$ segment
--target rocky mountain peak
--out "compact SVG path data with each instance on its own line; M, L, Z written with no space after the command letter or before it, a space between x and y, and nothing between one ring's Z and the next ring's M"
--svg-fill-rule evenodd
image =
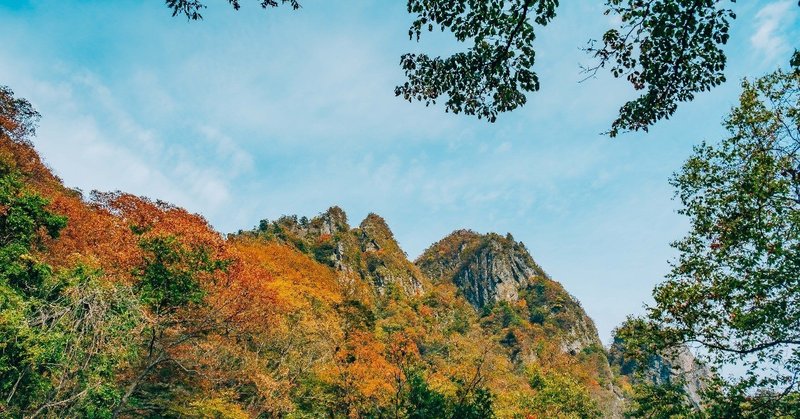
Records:
M333 206L326 211L312 218L292 216L283 216L273 222L263 220L256 231L260 234L277 239L313 256L316 260L342 272L343 276L349 278L358 277L380 294L384 294L388 288L395 287L410 295L421 294L428 281L415 265L408 260L407 256L395 240L392 232L383 218L373 213L369 214L361 223L358 228L350 228L345 212L339 206Z
M436 282L451 281L476 309L483 309L503 302L514 303L524 299L529 311L529 320L534 323L552 325L561 330L562 348L565 352L574 353L592 345L601 346L594 324L574 297L567 293L561 285L550 278L534 260L523 243L516 241L509 233L505 237L495 233L479 234L470 230L457 230L428 248L415 262L422 272Z
M401 252L399 245L396 241L392 232L385 220L376 214L370 213L361 223L359 226L362 251L373 252L379 251L385 249L388 251L397 251Z
M517 242L509 235L505 237L492 233L482 235L469 230L458 230L431 246L415 262L425 274L435 280L453 281L464 294L467 300L478 308L500 301L519 301L519 291L531 284L531 279L535 277L547 278L546 274L534 261L522 243Z
M312 226L318 227L320 234L333 235L340 232L344 232L350 230L347 220L346 214L339 206L331 206L328 210L311 220Z
M396 241L392 232L385 220L374 213L370 213L361 223L358 229L353 230L358 239L363 258L366 262L366 276L372 279L379 291L383 292L388 284L395 284L408 294L414 295L422 292L426 281L424 276L416 266L408 260L407 256Z

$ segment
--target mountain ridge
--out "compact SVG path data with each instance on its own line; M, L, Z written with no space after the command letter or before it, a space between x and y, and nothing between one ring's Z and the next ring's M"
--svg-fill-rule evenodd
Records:
M207 415L224 417L305 415L316 416L332 411L334 417L384 415L406 416L427 406L420 395L438 400L439 416L451 417L465 409L507 417L546 412L589 417L614 416L620 412L615 377L594 329L578 326L586 315L578 303L540 268L522 245L509 236L460 231L457 252L411 262L383 218L371 213L354 228L341 208L333 207L315 217L284 216L274 221L262 220L256 228L222 237L202 217L165 203L118 192L84 194L67 188L43 164L30 146L5 140L0 146L2 174L20 179L25 188L42 196L51 211L68 220L59 237L44 237L36 258L53 266L36 275L83 275L88 266L97 271L92 284L69 289L71 293L94 292L95 286L116 288L139 316L101 349L109 353L128 348L134 358L119 358L102 372L111 399L83 398L58 413L82 416L87 409L124 409L132 415ZM149 281L176 281L173 294L154 299ZM41 380L57 383L61 376L45 372ZM75 394L82 395L80 381L74 381ZM22 403L12 408L27 411Z

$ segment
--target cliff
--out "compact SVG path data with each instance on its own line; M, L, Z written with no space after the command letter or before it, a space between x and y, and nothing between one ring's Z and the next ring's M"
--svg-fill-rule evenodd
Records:
M657 385L671 384L680 386L686 394L689 401L694 407L700 407L701 393L706 387L712 375L710 370L697 360L688 347L683 345L667 353L651 355L647 361L647 365L643 368L639 368L638 362L625 357L624 341L616 335L609 351L609 360L611 365L619 369L619 373L627 378L632 384L643 383Z
M334 206L318 216L311 218L292 216L284 216L274 221L262 220L257 229L244 234L253 234L287 243L312 256L318 261L334 268L342 274L343 280L353 280L354 277L371 286L377 294L382 295L392 287L408 295L417 295L424 292L427 280L417 267L409 261L383 218L375 214L369 214L357 228L351 228L347 220L347 216L341 208Z
M577 300L566 292L561 285L551 279L534 260L523 243L515 241L509 233L504 237L494 233L480 234L467 230L460 230L452 233L427 249L415 262L422 272L436 282L453 282L470 303L478 309L483 309L502 301L512 303L524 300L527 307L527 317L531 323L552 325L559 329L564 351L574 354L592 345L601 346L596 328Z

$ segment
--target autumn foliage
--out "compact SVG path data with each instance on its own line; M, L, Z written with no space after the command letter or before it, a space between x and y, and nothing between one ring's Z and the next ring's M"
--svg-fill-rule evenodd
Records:
M559 345L557 320L536 323L530 320L538 298L556 300L564 290L544 288L541 295L478 313L452 284L433 284L401 251L384 220L372 213L357 229L350 229L341 209L332 209L323 217L310 220L289 217L248 232L223 237L201 217L169 204L120 192L84 192L66 188L43 163L28 140L36 113L3 89L0 142L0 256L4 262L0 282L0 416L175 417L500 417L597 416L612 384L602 348L570 355ZM557 389L569 390L566 400Z

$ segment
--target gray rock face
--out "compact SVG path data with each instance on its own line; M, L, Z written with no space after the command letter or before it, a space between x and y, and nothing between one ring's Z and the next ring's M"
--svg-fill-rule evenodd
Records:
M467 230L459 230L431 246L415 262L424 273L435 281L450 281L456 285L470 303L478 309L502 301L515 302L523 298L536 311L538 321L554 323L562 330L562 351L575 354L592 345L601 346L594 324L581 307L579 303L545 273L533 259L523 244L515 241L510 234L504 237L496 234L481 235Z
M695 407L700 407L701 393L706 388L706 384L711 374L711 373L704 365L700 364L691 352L687 346L681 346L674 354L665 356L669 366L672 377L679 377L684 383L684 387L691 401Z
M478 308L500 301L516 302L519 298L519 291L529 285L531 277L547 277L543 270L536 264L522 243L515 242L510 236L505 237L495 234L480 235L469 230L459 230L429 248L416 262L423 272L435 280L449 280L456 284L470 303Z
M468 301L477 307L482 307L490 303L501 301L513 302L519 300L519 290L529 285L531 277L543 274L528 255L517 247L508 243L502 243L498 240L489 239L472 252L457 271L452 280L463 292Z
M424 291L424 282L423 275L416 266L411 263L396 241L390 229L382 217L371 213L361 223L356 234L359 240L359 247L367 266L365 276L370 277L380 293L384 293L388 284L394 284L404 291L407 295L418 295Z
M342 271L350 271L346 259L344 244L341 240L341 236L350 231L346 215L340 207L334 206L310 220L305 217L300 219L296 216L283 216L274 222L273 226L286 231L301 241L309 243L326 242L325 246L329 248L315 254L317 260ZM293 245L297 246L298 242L290 241Z
M707 383L711 376L711 372L695 358L688 346L680 346L667 353L652 356L642 378L634 374L638 367L635 361L625 359L622 348L623 343L620 339L616 338L609 351L609 360L611 364L619 366L621 374L630 377L633 381L642 380L657 385L673 383L683 383L683 387L691 403L696 407L700 407L701 393L706 387Z
M347 223L347 218L345 213L338 205L330 208L312 221L315 222L313 227L319 230L313 233L319 233L316 235L332 235L349 230L349 226Z

